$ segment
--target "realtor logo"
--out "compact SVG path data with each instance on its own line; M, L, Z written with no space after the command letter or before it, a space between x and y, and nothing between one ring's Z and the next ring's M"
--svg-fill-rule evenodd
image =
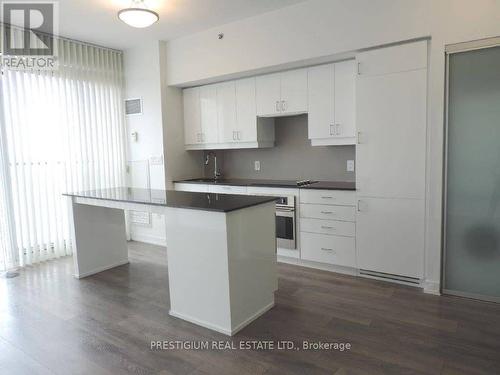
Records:
M53 1L1 1L2 43L2 57L1 64L3 68L17 70L46 70L55 68L57 43L54 36L57 35L57 19L58 3Z

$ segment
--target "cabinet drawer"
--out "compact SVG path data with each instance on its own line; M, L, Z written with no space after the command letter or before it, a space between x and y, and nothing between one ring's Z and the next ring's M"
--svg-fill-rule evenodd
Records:
M327 220L304 218L300 218L300 232L306 232L324 234L346 236L355 237L355 224L354 222Z
M333 205L338 205L355 206L355 200L356 200L354 191L332 190L326 190L300 189L300 203L320 204Z
M351 237L328 236L324 235L309 233L301 233L301 258L305 260L350 267L356 267L355 239Z
M247 187L245 186L240 186L220 185L209 185L209 192L211 193L232 194L247 194Z
M181 191L198 192L208 192L209 190L208 185L204 184L188 183L175 183L175 190Z
M345 206L309 204L300 204L300 216L303 218L313 218L331 220L350 221L354 222L355 220L356 210L354 206Z

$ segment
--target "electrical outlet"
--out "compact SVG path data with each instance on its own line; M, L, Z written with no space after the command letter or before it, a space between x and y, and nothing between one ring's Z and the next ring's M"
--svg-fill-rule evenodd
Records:
M254 167L255 171L260 171L261 167L260 161L254 161Z
M346 169L348 172L354 172L355 168L355 164L354 160L347 160L347 164Z
M150 165L163 165L163 155L159 155L161 156L152 156L149 158L150 162Z

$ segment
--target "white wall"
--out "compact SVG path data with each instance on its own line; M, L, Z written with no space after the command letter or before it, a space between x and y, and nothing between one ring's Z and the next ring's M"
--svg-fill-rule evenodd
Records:
M186 37L170 41L168 45L168 79L170 85L183 85L216 77L263 69L275 66L302 62L383 44L430 35L430 0L313 0L228 24ZM223 32L225 37L221 40L217 39L218 32Z
M311 0L306 2L171 41L167 44L167 80L170 85L185 86L289 67L308 64L362 49L422 37L431 37L429 63L428 112L427 188L426 267L425 271L426 285L429 291L437 290L440 278L441 228L442 161L444 97L444 45L500 35L500 0ZM221 41L216 38L220 31L226 35Z
M162 115L163 129L163 142L165 153L165 176L167 189L173 189L173 181L199 177L203 175L203 151L191 151L187 152L184 147L183 105L182 90L168 85L167 69L168 65L167 50L167 46L165 42L160 42L160 62L161 70L160 74L161 92Z
M125 98L143 98L143 115L127 116L129 175L129 185L135 187L159 189L165 189L164 165L151 165L150 158L163 156L162 104L161 100L159 42L148 42L136 48L124 50ZM132 224L130 228L131 239L152 243L165 244L165 224L163 216L152 214L150 226L144 226ZM130 134L134 131L138 132L138 138L137 142L132 141Z
M172 188L172 180L202 176L202 152L185 152L184 145L182 99L182 90L167 86L166 71L166 46L164 42L144 42L141 46L124 50L125 98L143 98L143 115L127 116L128 146L129 186L136 187L158 189ZM162 215L152 214L150 226L131 224L130 229L131 239L156 244L164 245L166 232L165 221ZM164 164L155 164L151 159L164 157ZM131 132L138 132L138 138L136 142L131 139Z

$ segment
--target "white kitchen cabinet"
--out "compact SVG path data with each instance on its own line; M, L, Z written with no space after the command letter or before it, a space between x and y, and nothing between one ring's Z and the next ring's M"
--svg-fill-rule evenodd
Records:
M270 74L256 77L256 95L257 115L262 116L268 116L279 115L281 112L281 73L274 74Z
M307 69L299 69L282 72L281 75L281 114L293 114L304 113L308 111L307 84L308 86L307 77Z
M308 71L308 135L309 139L327 139L332 137L334 130L334 124L335 120L334 113L334 64L328 64L309 68Z
M175 190L179 191L194 192L200 192L205 193L209 192L209 185L205 184L192 183L188 183L176 182L174 186Z
M217 119L219 138L219 142L238 142L237 133L236 108L236 86L234 81L229 81L217 85L216 88Z
M206 144L217 143L219 134L218 132L217 103L217 85L207 85L200 88L201 127L202 131L202 143Z
M200 105L199 88L195 87L196 88L190 88L183 90L184 112L184 125L185 145L191 145L198 144L202 143L202 139L201 134L202 134L200 118Z
M354 60L340 62L308 68L308 135L313 146L356 144L355 109L355 64Z
M308 261L337 265L347 267L356 268L356 262L355 241L354 237L332 236L302 232L301 235L301 258Z
M360 69L356 82L356 115L358 142L356 149L357 217L356 243L359 268L367 271L383 273L385 278L392 274L395 279L402 276L419 279L423 277L424 241L425 173L426 132L427 56L426 41L384 48L360 53L357 57Z
M220 185L219 185L211 184L207 186L210 193L227 194L238 194L243 195L247 194L247 187L245 186Z
M300 203L313 204L330 205L351 206L355 206L356 202L356 191L336 190L310 189L300 189Z
M347 144L355 144L356 131L355 116L355 79L356 75L355 68L356 65L354 60L350 60L337 63L334 64L335 72L335 82L334 80L335 93L334 97L335 103L335 136L338 138L345 139Z
M424 260L423 256L424 242L424 200L373 198L359 197L358 208L356 220L356 242L358 261L358 266L361 270L365 270L419 279L423 278L423 266Z
M256 82L257 116L280 116L298 114L307 112L307 69L297 69L278 73L261 76L256 77Z
M425 68L411 71L365 77L361 76L358 80L357 109L357 121L359 136L358 144L356 148L357 183L358 193L364 196L419 199L424 197L425 181L426 124L426 84L427 76Z
M256 105L256 81L254 77L246 79L243 79L235 81L236 103L236 112L237 126L235 136L238 142L257 142L258 140ZM274 133L274 125L270 124L270 125ZM274 134L271 139L274 140Z
M333 205L329 206L316 204L300 204L300 216L303 218L317 218L326 220L355 221L356 211L354 206L347 206Z
M256 112L256 79L252 78L231 81L184 90L185 145L186 149L195 150L211 149L252 148L272 147L274 143L274 118L258 118Z

